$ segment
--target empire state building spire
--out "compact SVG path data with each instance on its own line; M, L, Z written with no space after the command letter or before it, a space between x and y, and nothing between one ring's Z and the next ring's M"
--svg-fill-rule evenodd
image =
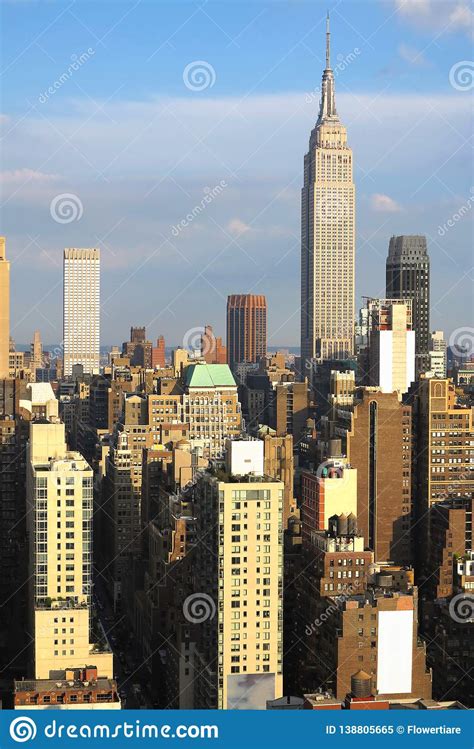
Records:
M338 121L338 117L335 104L335 95L334 74L330 64L330 21L328 12L326 20L326 66L322 77L321 98L319 115L318 120L318 124L329 121Z
M330 25L329 12L327 13L326 22L326 69L330 69Z

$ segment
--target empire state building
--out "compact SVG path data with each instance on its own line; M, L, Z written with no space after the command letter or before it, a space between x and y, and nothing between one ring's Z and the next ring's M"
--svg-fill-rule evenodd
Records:
M326 24L326 67L323 73L319 116L310 136L308 153L304 157L304 185L302 189L301 275L301 347L302 367L310 359L324 360L345 358L353 353L354 322L355 192L353 173L352 151L347 144L347 133L336 112L334 76L330 63L330 33L328 16Z

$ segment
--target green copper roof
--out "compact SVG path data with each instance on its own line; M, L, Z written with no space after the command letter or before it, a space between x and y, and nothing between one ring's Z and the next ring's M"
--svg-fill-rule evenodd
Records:
M236 386L236 382L228 365L222 364L192 364L186 368L186 386L196 388L202 387L209 388L223 386Z

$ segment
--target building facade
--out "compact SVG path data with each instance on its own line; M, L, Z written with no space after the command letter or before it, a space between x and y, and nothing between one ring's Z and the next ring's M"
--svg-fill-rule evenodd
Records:
M185 369L184 384L184 393L181 397L182 409L182 421L189 424L189 439L193 445L202 447L206 454L211 458L221 458L224 454L225 442L226 438L236 438L241 434L242 428L241 407L238 399L237 386L228 365L191 364Z
M464 497L468 499L474 497L474 438L473 409L458 402L453 380L422 377L411 390L407 398L412 404L414 413L413 486L417 496L416 511L416 529L419 573L427 572L427 561L431 555L430 508L438 502Z
M357 470L353 469L345 459L329 459L319 466L316 472L303 470L301 476L302 526L303 540L308 543L313 531L328 530L328 524L330 516L343 514L346 518L351 515L355 517L357 510Z
M416 475L420 512L424 513L436 502L454 497L474 497L474 440L473 409L458 403L454 383L449 379L426 378L420 381L416 390L416 423L418 444L416 466Z
M63 340L64 344L64 373L66 377L72 375L74 365L78 364L82 365L84 373L95 374L99 372L100 360L100 254L98 249L64 249L64 260Z
M18 680L14 682L14 710L72 709L103 710L115 710L122 709L116 680L98 676L97 668L88 668L81 669L68 669L55 679Z
M84 668L93 661L101 676L113 678L113 657L104 637L102 643L91 641L92 624L91 609L92 587L92 529L93 471L78 452L68 452L65 440L65 425L58 421L39 420L31 423L27 460L27 526L29 542L29 562L30 584L29 606L31 633L33 640L33 669L35 679L49 679L68 668Z
M438 330L431 333L431 342L429 355L430 359L430 372L432 376L444 379L447 375L447 343L444 337L443 331Z
M426 668L426 649L418 636L417 589L413 587L403 591L392 590L385 584L367 588L365 593L350 596L334 607L333 613L320 628L318 645L324 656L320 661L320 677L325 685L333 690L337 698L342 699L351 691L351 675L361 669L371 677L374 694L391 699L412 697L430 699L432 694L431 672ZM389 573L379 577L379 582L384 577L391 578Z
M199 476L196 489L196 542L206 539L195 562L194 577L194 591L206 591L209 605L215 613L197 627L195 708L240 709L265 709L266 701L281 697L283 685L282 663L283 651L283 483L264 476L243 477L237 483L223 473L215 477L205 473Z
M430 329L430 260L428 255L426 237L418 235L391 236L389 247L389 252L386 263L386 297L392 299L410 299L412 303L412 327L415 332L416 368L416 375L429 369Z
M323 73L319 117L310 137L309 148L304 160L304 185L302 191L301 270L301 355L303 363L311 359L344 358L352 354L354 345L355 224L355 189L353 181L353 168L352 151L347 143L347 133L336 112L334 77L330 62L330 36L328 19L326 37L326 67Z
M411 535L413 516L411 476L412 446L412 406L401 403L397 393L382 393L378 388L359 387L351 394L343 391L340 398L336 396L331 400L331 408L323 425L322 456L328 456L332 439L341 440L341 451L352 468L357 470L357 516L358 526L369 548L373 550L376 562L390 561L399 564L410 564L413 553ZM337 377L332 383L337 386Z
M151 364L153 369L160 368L164 368L166 365L165 342L164 336L160 335L157 339L156 344L152 349L152 360Z
M231 367L241 362L257 362L266 354L267 336L267 305L265 296L248 294L234 294L227 297L227 360Z
M32 341L30 349L30 368L32 372L33 379L36 380L36 369L42 369L44 365L43 360L43 349L40 331L36 330L34 333L33 341Z
M402 394L408 391L411 384L415 379L415 333L412 329L411 301L394 300L390 299L369 299L367 304L368 312L368 337L366 378L368 386L378 386L383 393L390 393L396 391Z

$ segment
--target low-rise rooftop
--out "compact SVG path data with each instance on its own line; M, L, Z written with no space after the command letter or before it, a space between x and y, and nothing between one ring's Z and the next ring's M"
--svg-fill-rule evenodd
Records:
M224 364L212 364L196 363L188 366L185 371L185 383L188 388L193 388L236 387L236 382L228 365Z

